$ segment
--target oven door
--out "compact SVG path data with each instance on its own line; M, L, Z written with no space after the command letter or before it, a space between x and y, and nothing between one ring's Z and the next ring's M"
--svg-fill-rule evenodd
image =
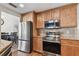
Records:
M43 41L43 51L46 51L52 53L59 54L60 56L61 52L60 53L61 50L61 45L57 43L55 43Z

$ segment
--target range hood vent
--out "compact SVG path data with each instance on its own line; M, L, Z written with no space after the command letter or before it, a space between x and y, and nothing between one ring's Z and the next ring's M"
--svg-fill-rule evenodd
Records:
M15 8L17 8L17 6L12 3L9 3L9 5Z

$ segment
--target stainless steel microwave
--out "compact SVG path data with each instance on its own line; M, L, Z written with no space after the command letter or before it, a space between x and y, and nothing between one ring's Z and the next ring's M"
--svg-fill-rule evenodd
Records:
M48 20L50 21L45 21L45 26L44 24L45 28L59 28L60 27L60 23L59 20Z

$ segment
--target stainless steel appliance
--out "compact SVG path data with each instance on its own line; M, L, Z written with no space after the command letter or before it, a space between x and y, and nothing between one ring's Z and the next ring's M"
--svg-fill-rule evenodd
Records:
M55 55L60 55L60 49L61 51L60 46L61 46L60 43L60 32L59 31L57 32L52 32L48 31L50 32L46 32L46 35L43 40L43 50L45 54L50 55L50 54Z
M28 22L21 22L19 25L19 35L18 46L18 50L25 52L31 52L32 48L32 44L31 46L32 42L32 22L30 21L26 21Z
M48 20L50 21L45 21L45 28L60 28L60 24L59 20Z
M46 32L46 37L45 35L44 40L54 42L60 42L60 32L52 32L48 31L50 32Z

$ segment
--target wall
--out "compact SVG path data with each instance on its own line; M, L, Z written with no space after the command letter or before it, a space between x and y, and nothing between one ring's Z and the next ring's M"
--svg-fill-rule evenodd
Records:
M18 27L20 19L19 17L15 16L5 12L1 12L1 17L4 21L4 23L1 27L1 32L18 32Z
M20 16L20 14L9 9L5 7L0 5L0 23L1 21L1 11L3 11L10 14L17 16L21 17ZM1 22L0 24L0 40L1 38ZM5 30L6 30L6 29L5 28Z

